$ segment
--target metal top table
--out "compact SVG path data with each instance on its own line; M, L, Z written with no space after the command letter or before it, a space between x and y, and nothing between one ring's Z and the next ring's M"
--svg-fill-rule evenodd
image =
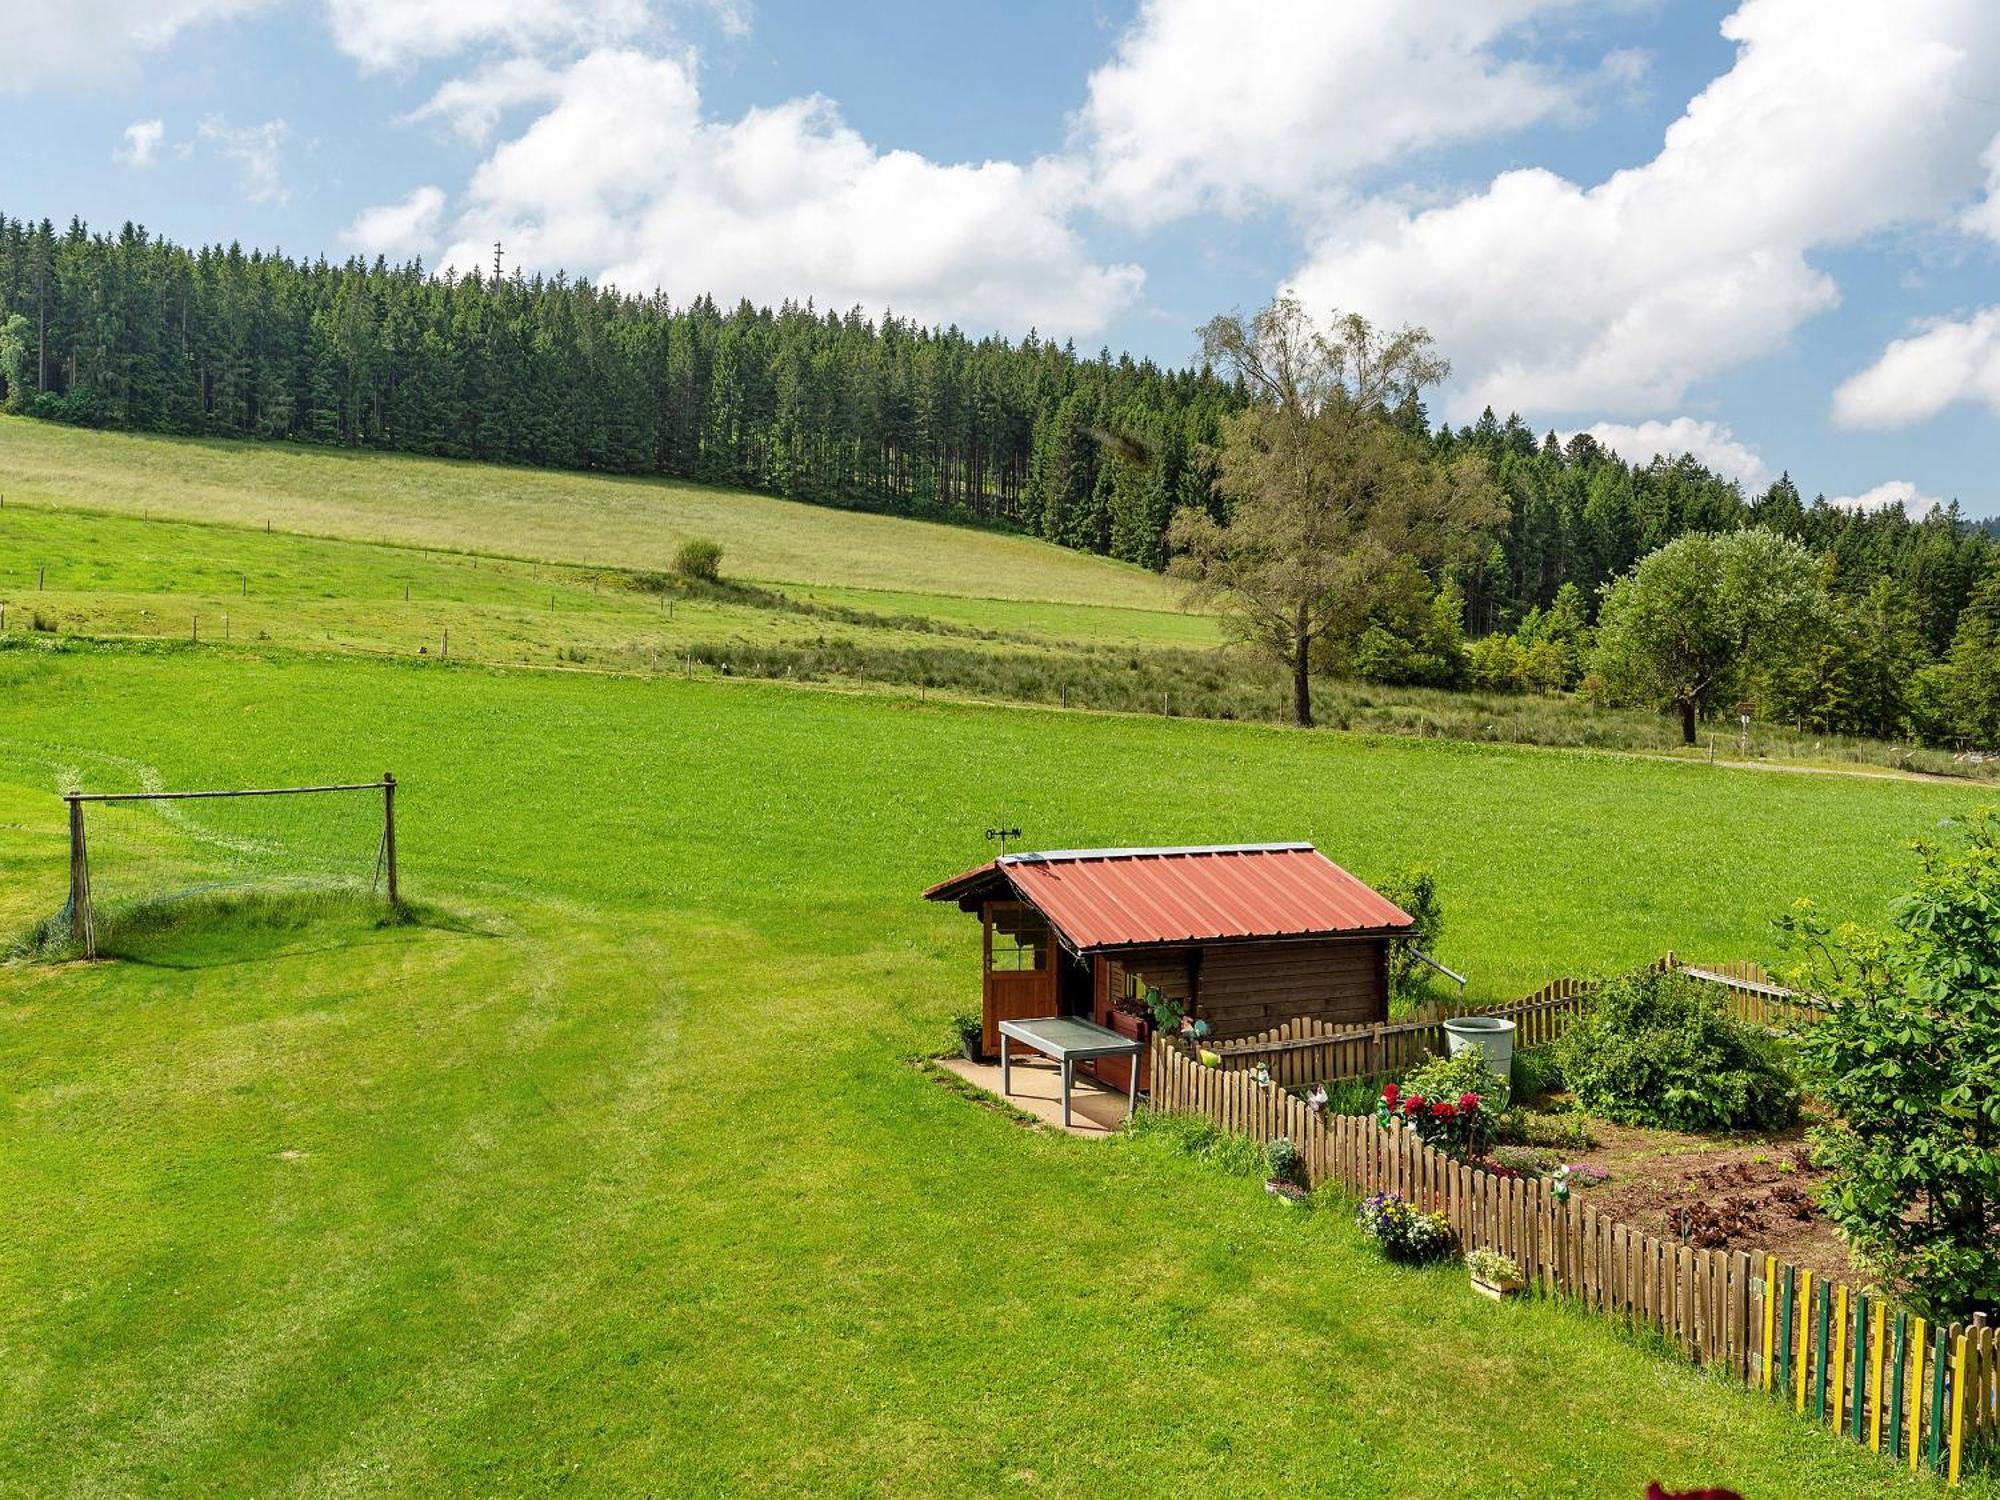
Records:
M1135 1108L1139 1056L1144 1052L1144 1043L1078 1017L1050 1017L999 1021L1003 1097L1010 1092L1011 1075L1010 1042L1018 1042L1057 1061L1061 1069L1062 1123L1067 1129L1071 1122L1071 1100L1075 1061L1125 1055L1133 1058L1128 1089L1128 1117Z

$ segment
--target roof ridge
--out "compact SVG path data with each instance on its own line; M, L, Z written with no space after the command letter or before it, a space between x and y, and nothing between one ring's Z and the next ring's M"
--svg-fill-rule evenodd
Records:
M1181 856L1291 852L1317 852L1309 841L1290 842L1149 847L1145 846L1019 852L1001 855L993 862L997 865L1024 863L1061 863L1100 860L1158 858Z

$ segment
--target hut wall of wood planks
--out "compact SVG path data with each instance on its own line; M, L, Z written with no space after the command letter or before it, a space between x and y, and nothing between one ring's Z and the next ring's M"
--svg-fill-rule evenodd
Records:
M1153 1041L1153 1108L1198 1115L1263 1142L1286 1136L1300 1149L1312 1185L1330 1184L1358 1196L1387 1191L1447 1217L1463 1251L1490 1246L1515 1258L1530 1286L1542 1295L1567 1298L1634 1329L1651 1329L1677 1346L1690 1360L1723 1369L1819 1425L1863 1443L1912 1469L1927 1467L1956 1484L1966 1463L1991 1455L2000 1440L2000 1336L1982 1320L1941 1328L1845 1285L1816 1284L1811 1273L1767 1255L1701 1249L1647 1235L1532 1180L1501 1177L1456 1161L1425 1145L1398 1123L1383 1127L1374 1117L1318 1114L1278 1084L1262 1085L1248 1072L1206 1067L1163 1039Z

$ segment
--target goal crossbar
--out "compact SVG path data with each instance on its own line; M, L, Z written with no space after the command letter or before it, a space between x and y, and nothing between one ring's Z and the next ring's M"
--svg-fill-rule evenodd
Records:
M360 783L271 788L110 793L62 793L65 802L88 803L151 800L181 800L285 795L356 791L382 791L395 784L392 777L383 780Z

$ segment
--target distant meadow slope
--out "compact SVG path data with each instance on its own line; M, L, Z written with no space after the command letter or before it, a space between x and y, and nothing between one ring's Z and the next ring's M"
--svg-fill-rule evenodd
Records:
M521 468L335 448L107 433L0 415L0 494L13 501L299 532L341 538L625 568L666 568L683 541L699 535L721 543L727 575L762 582L808 583L967 597L1174 610L1178 597L1171 583L1147 570L1015 534L846 510L679 482Z

